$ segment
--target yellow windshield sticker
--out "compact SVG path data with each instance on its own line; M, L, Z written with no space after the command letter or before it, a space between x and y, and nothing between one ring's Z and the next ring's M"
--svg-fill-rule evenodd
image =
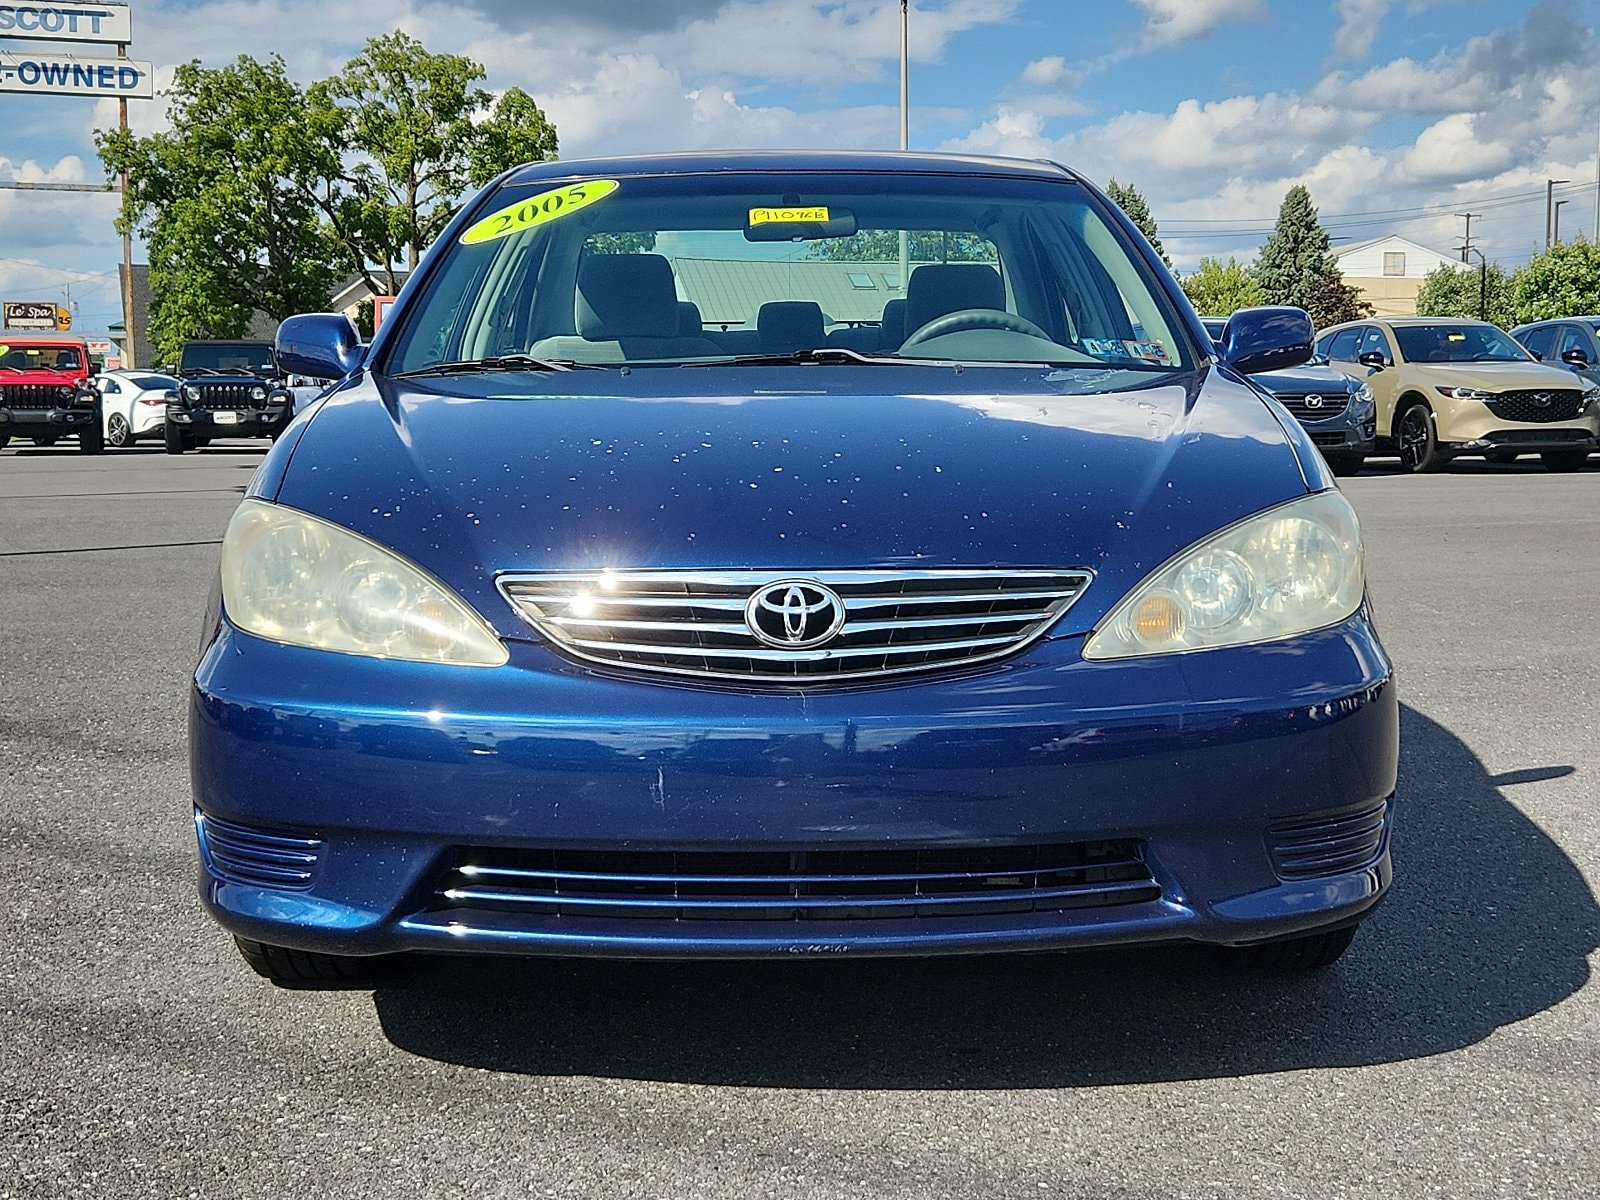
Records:
M10 346L7 344L0 344L0 355L4 355L10 351Z
M1448 340L1452 342L1464 342L1467 336L1463 333L1453 332L1448 335Z
M769 224L802 223L827 223L830 219L828 207L813 206L804 207L752 208L749 212L749 226L753 228Z
M567 185L537 194L513 206L501 210L475 223L460 236L460 244L469 245L498 240L571 214L608 196L620 186L616 179L597 179Z

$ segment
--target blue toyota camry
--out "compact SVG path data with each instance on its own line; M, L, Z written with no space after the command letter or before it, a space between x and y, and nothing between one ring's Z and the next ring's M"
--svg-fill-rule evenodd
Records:
M370 347L340 315L293 317L277 337L283 370L339 381L274 445L228 527L189 716L203 900L258 972L283 983L345 978L398 951L654 957L941 954L1191 940L1285 967L1333 962L1388 888L1399 723L1392 668L1371 622L1357 519L1302 428L1241 378L1306 360L1313 335L1299 309L1245 310L1215 345L1159 261L1118 209L1080 175L1050 163L905 154L747 153L541 163L508 172L467 205L426 258Z

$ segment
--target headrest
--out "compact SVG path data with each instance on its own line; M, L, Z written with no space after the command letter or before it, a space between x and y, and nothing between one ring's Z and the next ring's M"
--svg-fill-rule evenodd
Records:
M678 317L677 336L682 337L702 337L704 333L702 312L693 301L678 301Z
M785 353L822 346L824 339L824 319L819 305L814 302L787 301L764 303L758 311L757 322L758 335L763 350L770 353Z
M880 330L880 347L884 349L897 348L905 339L907 332L905 317L906 301L901 297L887 302L882 310Z
M905 315L906 333L913 332L935 318L963 309L982 308L1005 310L1005 294L1000 275L994 268L983 264L926 264L916 268L909 276Z
M576 331L587 341L606 341L632 337L674 337L679 323L678 303L670 264L663 256L651 254L601 254L584 257L579 271L575 308Z

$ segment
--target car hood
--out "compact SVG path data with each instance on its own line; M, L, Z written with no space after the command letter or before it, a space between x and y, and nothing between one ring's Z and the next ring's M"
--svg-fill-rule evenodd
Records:
M565 569L742 568L789 572L848 567L1087 567L1098 579L1056 632L1084 632L1131 586L1183 548L1226 524L1310 490L1284 428L1256 393L1210 369L1175 382L1108 394L1071 394L1064 371L730 368L702 371L689 368L356 383L332 394L263 464L254 492L346 526L398 551L451 585L508 637L529 634L493 586L498 573Z
M1470 387L1493 391L1532 389L1568 389L1587 386L1568 370L1533 362L1466 362L1462 363L1407 363L1400 368L1409 382L1424 386Z
M1351 382L1349 376L1329 366L1306 365L1274 371L1251 374L1250 379L1274 394L1283 393L1347 392L1354 390L1357 385Z

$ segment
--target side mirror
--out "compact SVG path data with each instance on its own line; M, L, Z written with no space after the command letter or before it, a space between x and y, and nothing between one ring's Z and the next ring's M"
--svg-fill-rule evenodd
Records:
M334 313L317 313L290 316L279 327L275 341L275 357L281 371L321 379L340 379L357 369L364 359L365 351L356 328L346 315Z
M1562 362L1567 365L1579 369L1585 369L1590 365L1588 357L1583 348L1575 347L1562 353L1560 357Z
M1358 356L1358 362L1376 370L1380 370L1390 365L1387 356L1380 351L1369 351Z
M1222 359L1246 375L1292 367L1306 363L1312 355L1314 330L1311 318L1303 309L1286 306L1264 306L1238 310L1230 317L1217 343Z

